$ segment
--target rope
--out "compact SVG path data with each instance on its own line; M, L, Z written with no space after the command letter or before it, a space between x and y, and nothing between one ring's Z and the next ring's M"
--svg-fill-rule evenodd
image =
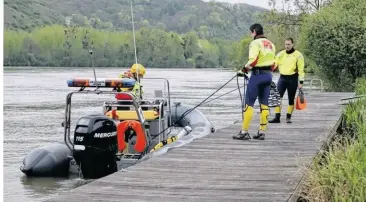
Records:
M195 109L203 104L207 103L206 101L211 97L217 93L217 92L223 88L229 83L236 77L236 75L233 77L219 88L213 93L206 98L194 107L185 111L180 117L179 119L172 124L172 126L168 127L158 134L154 134L155 137L151 139L151 141L158 137L161 134L173 126L176 126L184 117L190 113ZM210 101L212 101L211 99Z
M202 104L206 104L217 99L222 97L235 91L239 89L238 88L240 89L246 86L244 85L240 86L239 87L232 90L219 96L212 99L208 101L207 101L204 103ZM245 89L244 90L245 92Z
M239 85L239 77L237 77L237 83L239 94L241 101L241 106L242 122L244 119L244 115L245 103L246 105L245 101L245 97L244 97L246 94L245 90L246 82L249 79L245 76L243 77L244 83L244 85L243 96L242 96Z

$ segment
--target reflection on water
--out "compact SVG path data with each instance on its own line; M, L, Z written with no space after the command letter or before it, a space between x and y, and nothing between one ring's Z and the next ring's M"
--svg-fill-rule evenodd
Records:
M56 177L28 177L24 175L23 174L20 178L22 188L27 192L32 194L32 198L46 199L51 197L56 194L57 194L56 190L60 192L69 190L88 183L92 181L93 180L86 180L82 179L77 175L70 175L70 176L66 178Z

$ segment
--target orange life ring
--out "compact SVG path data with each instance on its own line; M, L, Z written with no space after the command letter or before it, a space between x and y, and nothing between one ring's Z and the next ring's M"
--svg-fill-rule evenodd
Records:
M142 124L138 121L134 120L125 120L118 124L117 129L118 151L123 151L126 147L125 137L125 133L129 128L133 129L136 133L136 144L133 146L136 151L141 153L145 151L147 146L147 138L143 130Z

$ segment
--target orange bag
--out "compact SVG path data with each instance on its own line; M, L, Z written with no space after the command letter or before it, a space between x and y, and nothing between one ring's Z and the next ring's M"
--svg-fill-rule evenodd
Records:
M298 95L296 99L296 109L298 110L302 110L306 108L307 106L306 100L305 99L304 94L301 88L300 87Z

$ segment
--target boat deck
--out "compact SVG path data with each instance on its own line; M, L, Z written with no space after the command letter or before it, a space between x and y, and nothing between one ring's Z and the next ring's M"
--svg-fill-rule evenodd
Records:
M340 122L341 112L340 99L353 96L353 93L330 93L320 92L307 95L307 109L303 111L295 111L293 117L293 123L269 124L265 141L255 140L244 141L238 140L233 140L232 136L240 130L241 124L235 124L188 144L170 151L168 153L130 167L124 172L120 171L57 196L50 201L147 201L195 201L199 202L210 201L251 201L255 202L266 201L285 201L296 199L294 193L303 175L303 171L322 146L326 139ZM251 126L251 134L254 134L259 126L259 114L254 114ZM283 105L283 114L287 113L287 105ZM283 121L286 116L281 116Z

